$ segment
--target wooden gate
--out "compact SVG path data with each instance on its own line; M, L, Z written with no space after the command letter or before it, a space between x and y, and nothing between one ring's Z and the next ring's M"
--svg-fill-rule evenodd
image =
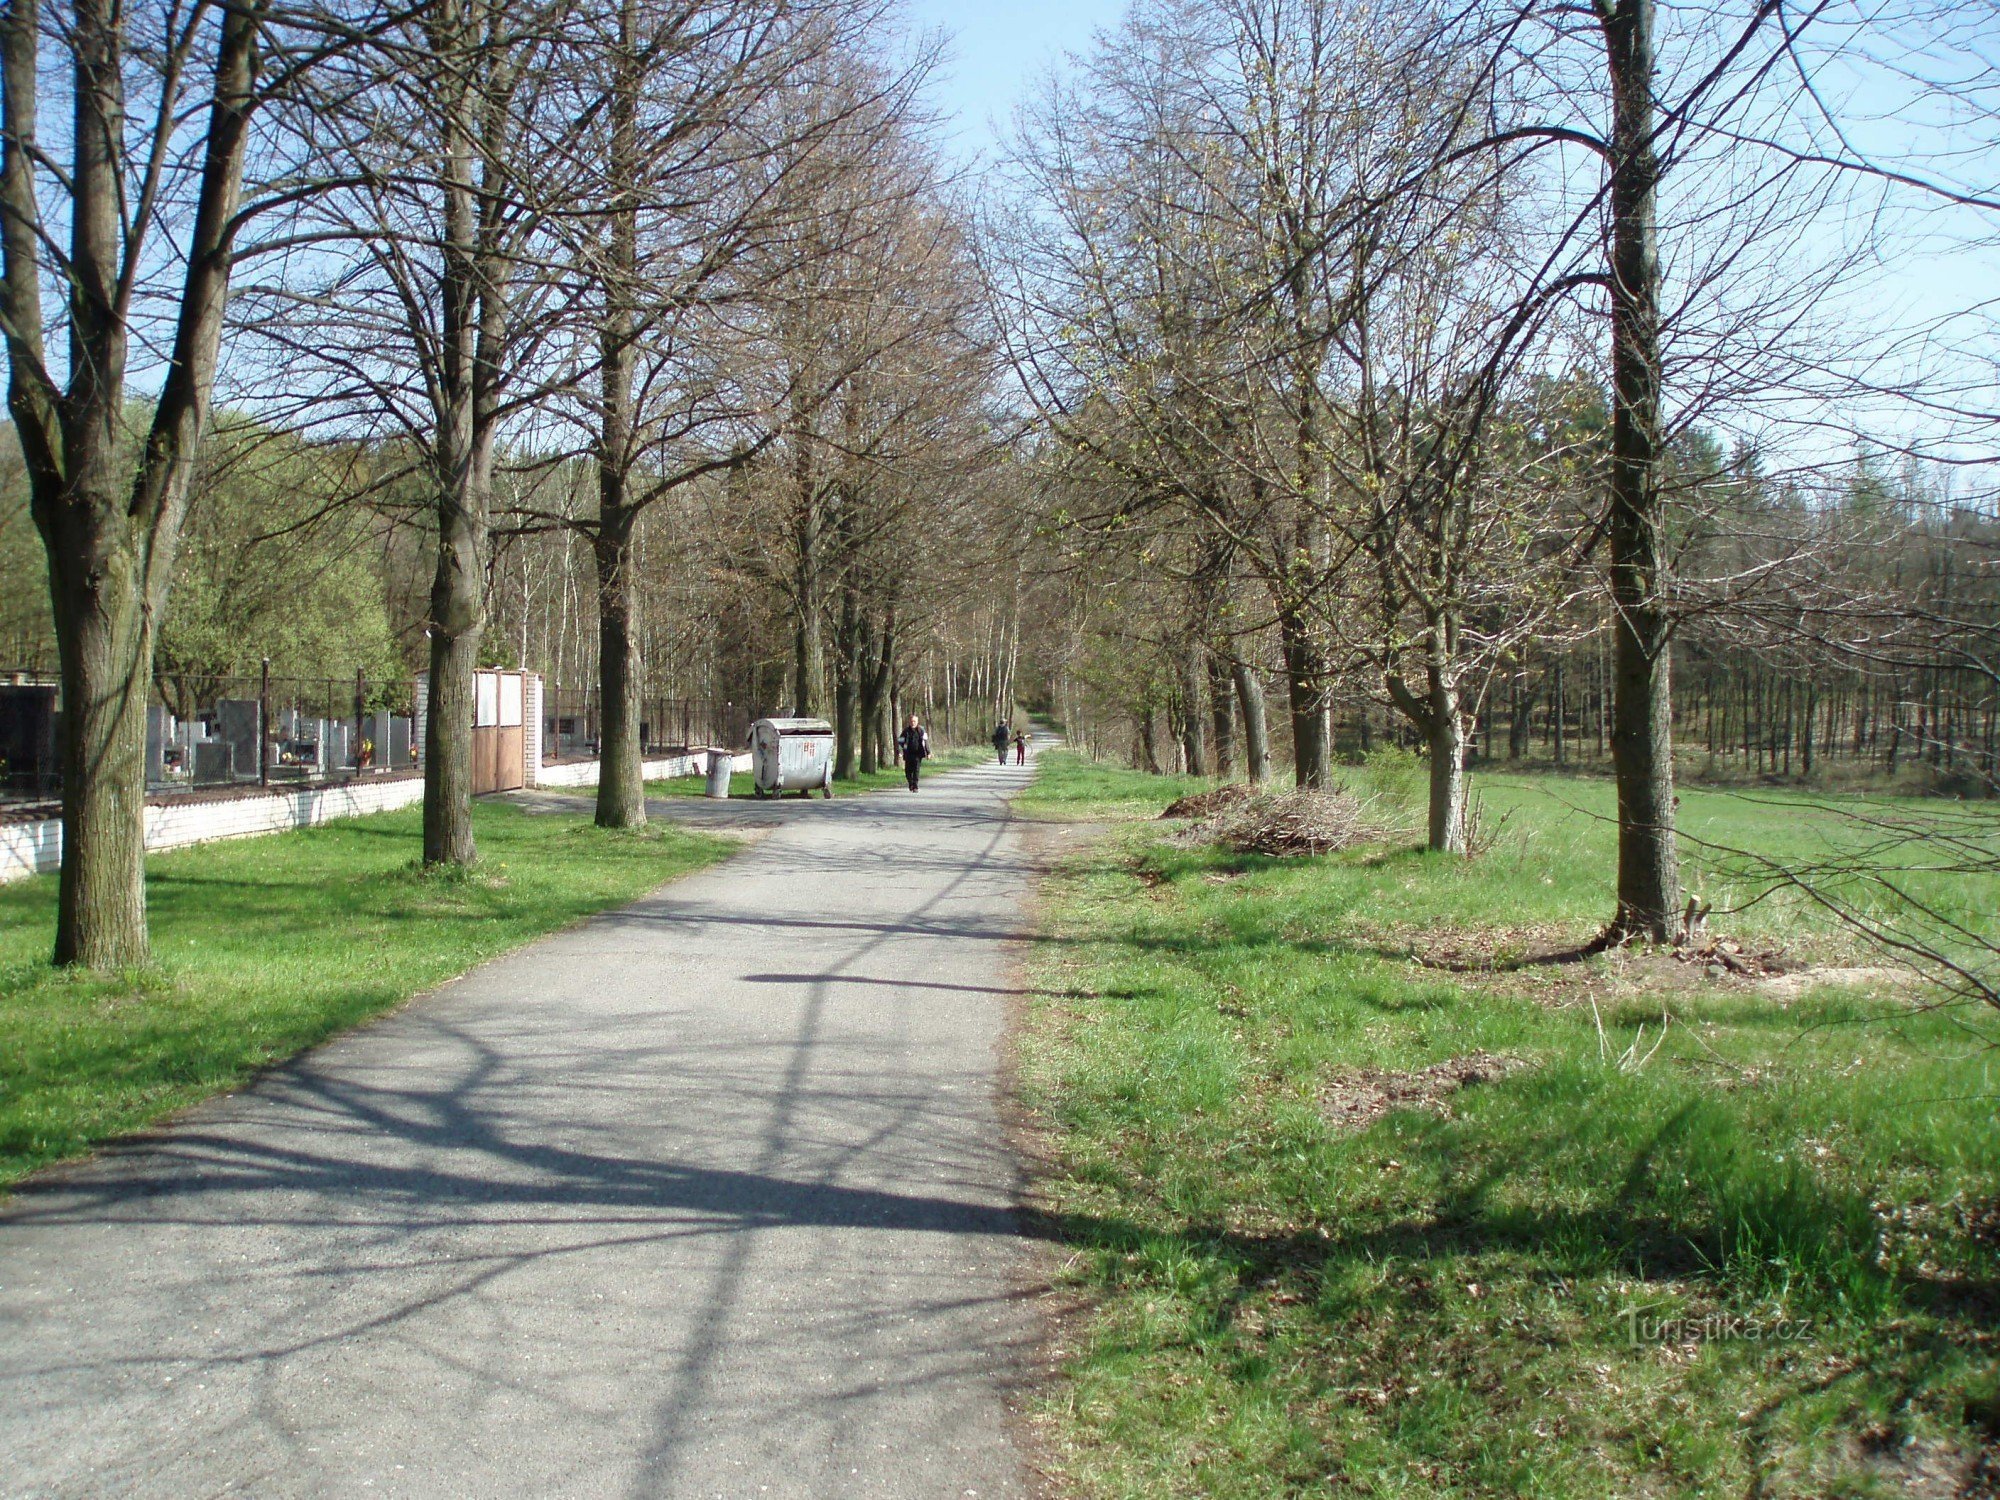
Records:
M525 787L525 739L523 723L523 677L520 672L480 672L476 674L475 721L472 737L472 791L476 794L515 790Z

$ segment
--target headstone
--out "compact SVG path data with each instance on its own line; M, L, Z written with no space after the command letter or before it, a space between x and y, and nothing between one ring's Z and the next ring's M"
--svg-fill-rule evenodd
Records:
M396 769L408 768L412 764L411 747L411 720L401 716L392 716L390 723L390 751L389 764Z
M328 720L323 722L320 744L320 768L323 774L343 769L350 765L349 750L349 725L343 720Z
M224 699L217 702L217 738L231 747L233 772L238 778L256 778L260 767L260 704L255 700L236 700Z
M234 776L234 743L218 739L198 741L194 746L193 767L193 781L198 785L210 785L230 781Z
M46 684L0 684L0 762L5 762L5 783L13 789L36 794L52 788L57 772L57 735L60 716L56 711L57 688Z
M174 731L174 719L170 710L161 704L149 704L146 711L145 754L146 775L148 786L157 786L166 782L166 750Z

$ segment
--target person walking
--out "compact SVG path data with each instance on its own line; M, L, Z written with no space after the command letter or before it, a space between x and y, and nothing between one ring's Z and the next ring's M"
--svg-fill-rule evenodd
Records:
M931 753L928 735L917 716L912 714L897 740L898 753L904 764L909 788L913 793L918 790L921 763Z
M1027 738L1024 731L1017 731L1014 737L1015 759L1016 765L1025 765Z
M995 746L998 763L1004 766L1007 760L1007 750L1013 735L1010 727L1005 720L997 722L991 738Z

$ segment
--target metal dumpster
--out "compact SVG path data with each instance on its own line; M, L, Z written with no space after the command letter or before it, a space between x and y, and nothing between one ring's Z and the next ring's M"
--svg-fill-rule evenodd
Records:
M751 727L754 791L759 798L794 790L805 794L818 789L824 797L831 797L834 745L832 725L821 719L760 719Z

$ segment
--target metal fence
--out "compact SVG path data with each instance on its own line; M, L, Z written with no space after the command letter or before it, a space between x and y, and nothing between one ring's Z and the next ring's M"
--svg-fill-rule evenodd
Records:
M753 716L747 706L701 699L642 694L639 717L643 753L652 756L716 746L738 747L746 743ZM542 760L546 764L598 758L602 728L599 692L593 688L566 688L544 682Z
M155 678L145 717L145 769L149 794L252 785L323 784L415 768L420 748L414 738L414 684L407 679L184 676L165 673ZM57 751L62 705L54 683L25 681L0 684L0 798L15 802L45 800L62 791Z
M415 732L418 684L410 678L164 675L157 675L146 714L145 761L149 794L251 785L320 784L414 769L422 751ZM15 804L45 801L60 795L59 744L60 694L53 682L19 673L0 674L0 802ZM643 752L655 756L714 746L742 747L755 714L750 704L646 694L639 701ZM602 722L596 688L567 688L544 682L541 714L542 760L549 765L598 757Z

